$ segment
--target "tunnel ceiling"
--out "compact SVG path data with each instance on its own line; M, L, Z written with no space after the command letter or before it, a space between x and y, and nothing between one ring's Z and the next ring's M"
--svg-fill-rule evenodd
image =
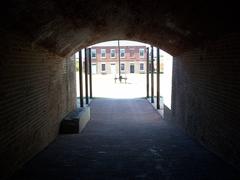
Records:
M158 0L104 0L44 0L40 1L20 0L9 0L5 6L2 5L1 16L2 30L23 36L29 39L33 45L41 45L50 51L62 56L68 55L79 49L95 43L110 40L119 39L136 40L152 44L161 48L174 55L184 52L191 49L204 46L204 44L217 39L228 33L239 32L237 14L237 8L234 4L217 2L217 3L204 1L187 3L183 1L168 1L162 2Z

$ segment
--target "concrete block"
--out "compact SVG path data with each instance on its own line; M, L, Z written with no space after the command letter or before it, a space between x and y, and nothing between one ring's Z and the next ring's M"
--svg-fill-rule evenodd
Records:
M80 133L84 128L90 119L90 107L88 106L89 107L79 108L74 111L73 111L66 116L62 121L60 127L60 134L69 134Z

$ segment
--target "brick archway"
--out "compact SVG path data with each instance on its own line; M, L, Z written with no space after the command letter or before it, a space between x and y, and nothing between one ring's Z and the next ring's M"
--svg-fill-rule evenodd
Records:
M2 29L6 29L9 32L16 32L29 39L33 45L40 45L52 52L62 56L68 55L79 49L92 44L109 40L126 39L140 41L154 45L174 55L180 54L193 48L202 47L207 43L220 38L225 34L232 32L238 32L238 26L234 21L237 16L235 16L237 11L232 10L233 5L226 5L218 2L216 9L214 3L190 2L186 4L176 1L165 2L151 1L141 1L137 0L129 1L108 1L103 3L101 0L79 1L70 2L66 0L59 1L51 0L46 1L36 2L27 1L23 3L16 1L7 8L2 11L4 19ZM221 13L231 9L231 12L225 13Z
M1 99L0 144L2 144L0 153L3 176L7 176L33 156L44 148L57 136L60 121L70 111L75 108L74 79L74 65L68 56L82 48L103 41L118 39L126 39L139 41L151 44L164 50L174 56L173 78L173 109L170 115L170 120L180 125L186 131L211 150L236 167L240 169L239 124L239 83L240 79L239 60L239 43L240 39L238 17L239 6L233 3L195 1L186 3L179 1L160 2L159 0L121 0L109 1L95 0L45 0L34 2L30 0L9 0L1 6L0 50L1 55L0 64L0 93L3 98Z

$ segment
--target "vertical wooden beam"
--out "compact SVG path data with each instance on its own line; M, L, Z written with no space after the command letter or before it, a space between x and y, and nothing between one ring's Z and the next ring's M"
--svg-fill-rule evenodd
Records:
M88 93L88 65L87 58L88 60L87 55L87 48L85 48L85 96L86 104L89 104Z
M146 66L146 88L147 92L146 90L147 94L147 98L149 98L149 48L147 48L147 53L146 57L147 55Z
M157 50L157 109L160 109L160 51L158 47Z
M154 103L154 56L153 58L154 54L153 51L153 46L151 46L151 103Z
M87 49L90 51L88 53L89 57L88 55L89 59L89 84L90 94L90 98L92 98L92 69L91 54L91 48Z
M82 65L82 53L80 49L79 54L79 88L80 94L79 92L80 96L80 107L84 107L83 96L83 81L82 70L83 72Z

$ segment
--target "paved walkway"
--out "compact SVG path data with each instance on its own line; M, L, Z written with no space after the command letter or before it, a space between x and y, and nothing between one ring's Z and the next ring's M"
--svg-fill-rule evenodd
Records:
M226 179L227 180L236 179L236 171L222 161L176 128L160 119L159 115L145 99L118 100L106 99L97 99L92 101L91 106L91 120L82 134L68 135L62 135L44 151L38 155L23 168L15 177L15 179L20 179L43 180L47 179L58 180L64 179L68 180L87 179L104 179L108 180L123 179L153 179L170 180L174 179L179 180L203 180L207 179L216 180Z

